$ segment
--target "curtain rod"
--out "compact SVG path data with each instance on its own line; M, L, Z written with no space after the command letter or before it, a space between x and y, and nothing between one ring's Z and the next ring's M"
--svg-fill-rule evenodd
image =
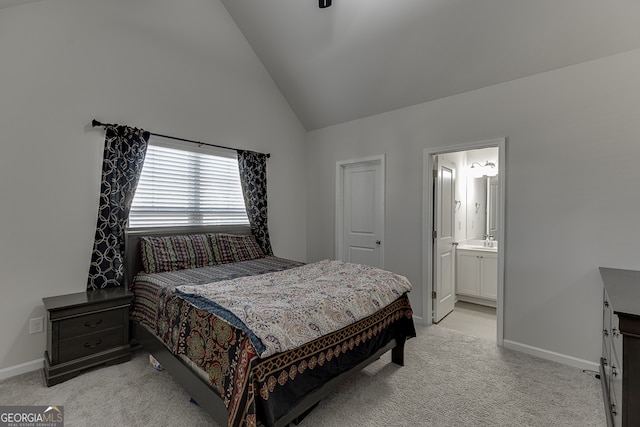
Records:
M186 142L202 145L225 149L236 151L237 153L240 149L233 148L225 146L207 143L202 142L193 140L185 139L162 134L152 133L154 132L148 132L152 135L171 139ZM119 126L115 124L102 123L95 119L92 119L92 127L98 127L103 126L101 127L112 126ZM270 153L267 153L265 157L270 158Z

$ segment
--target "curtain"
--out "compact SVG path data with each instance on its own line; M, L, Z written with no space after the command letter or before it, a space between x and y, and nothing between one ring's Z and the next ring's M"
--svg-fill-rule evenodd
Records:
M238 150L238 159L241 183L247 214L253 234L261 247L265 255L273 255L268 231L267 198L266 165L266 161L267 155L250 151Z
M107 125L106 132L98 216L87 286L89 290L121 286L125 286L124 263L124 232L138 181L143 165L150 133L143 130L125 126Z

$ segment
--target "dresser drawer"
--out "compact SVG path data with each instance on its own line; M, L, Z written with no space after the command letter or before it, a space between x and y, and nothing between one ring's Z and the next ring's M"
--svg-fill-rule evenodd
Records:
M613 427L622 427L622 409L621 400L622 394L621 381L617 381L620 385L619 388L612 376L610 380L611 383L609 391L609 409L611 413L613 423Z
M612 346L611 355L611 361L617 361L617 366L621 366L621 363L623 359L623 337L620 331L619 326L619 317L614 314L611 319L611 334L610 332Z
M118 327L110 330L103 331L98 333L89 334L59 342L58 362L61 363L88 356L126 344L124 341L123 327Z
M608 364L612 357L612 343L611 318L612 314L610 306L605 294L605 298L603 306L603 352L602 357L606 360Z
M76 317L59 321L59 340L64 340L77 337L82 335L94 333L122 326L124 320L128 314L128 308L122 308L120 309L110 310Z

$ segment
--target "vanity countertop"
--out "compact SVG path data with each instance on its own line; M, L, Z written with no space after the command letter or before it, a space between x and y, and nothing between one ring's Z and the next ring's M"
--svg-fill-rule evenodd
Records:
M489 247L479 246L473 245L461 244L457 246L458 250L471 250L475 251L488 252L497 253L497 247Z
M458 243L457 250L471 250L487 252L497 252L498 246L498 242L494 240L484 241L486 240L466 240Z

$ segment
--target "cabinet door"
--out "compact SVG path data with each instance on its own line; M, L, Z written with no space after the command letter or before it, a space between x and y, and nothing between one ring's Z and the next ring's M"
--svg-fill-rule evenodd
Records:
M475 252L467 252L463 250L459 250L457 253L457 275L457 293L472 296L479 296L479 259Z
M497 299L497 254L490 254L483 254L480 259L480 295L483 297L493 299Z

